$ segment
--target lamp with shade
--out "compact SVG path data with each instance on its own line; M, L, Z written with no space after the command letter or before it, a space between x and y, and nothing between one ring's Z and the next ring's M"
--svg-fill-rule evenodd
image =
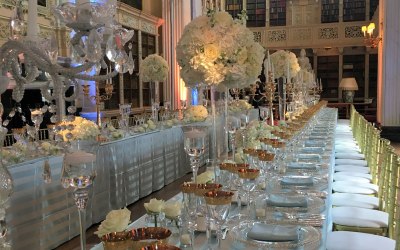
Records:
M342 78L342 79L339 85L339 88L342 89L343 93L342 98L343 98L343 102L348 103L352 103L354 98L354 94L357 89L358 91L358 86L355 78L353 77L349 77L351 78Z

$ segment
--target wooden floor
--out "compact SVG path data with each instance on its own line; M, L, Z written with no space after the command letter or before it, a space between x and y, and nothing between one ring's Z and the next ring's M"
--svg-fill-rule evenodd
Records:
M190 173L177 180L170 184L166 186L162 189L153 193L148 196L143 198L127 207L131 212L131 222L136 220L145 214L144 203L148 202L152 198L167 200L171 198L181 191L181 183L189 181L193 174ZM99 224L95 224L89 228L86 232L87 244L90 245L94 245L100 242L99 238L94 233L98 229ZM55 249L59 250L63 250L80 249L80 240L78 236L60 246ZM205 170L204 166L203 168L199 170L199 174L200 173Z

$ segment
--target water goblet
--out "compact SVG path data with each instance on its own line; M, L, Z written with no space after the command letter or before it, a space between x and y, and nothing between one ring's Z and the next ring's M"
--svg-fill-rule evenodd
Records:
M269 107L260 107L260 117L263 121L267 121L270 116L270 111Z
M220 246L223 234L222 229L224 225L229 214L229 212L231 205L232 199L234 192L213 190L208 192L204 194L204 197L206 204L208 215L214 222L216 227L218 244L220 249Z
M199 166L200 161L200 157L204 154L205 148L205 138L207 134L208 127L204 126L184 126L182 127L184 139L184 146L185 152L189 155L190 159L190 164L192 169L193 175L193 180L196 184L197 178L197 174Z
M81 249L86 249L86 229L85 225L86 219L86 208L89 197L89 188L92 185L96 175L95 166L98 143L97 141L74 141L71 145L71 147L64 156L64 162L61 174L61 183L65 189L70 187L74 188L74 192L73 192L75 203L78 209L79 220L80 224L80 241Z
M258 178L260 174L260 170L259 169L245 168L241 168L243 169L238 169L238 172L237 172L241 182L241 187L244 192L245 192L247 205L247 211L248 215L250 215L250 211L251 193L255 188L257 183L257 178Z

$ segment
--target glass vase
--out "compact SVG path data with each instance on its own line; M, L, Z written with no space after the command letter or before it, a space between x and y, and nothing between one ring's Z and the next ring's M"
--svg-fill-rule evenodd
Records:
M71 148L68 149L64 156L64 161L61 176L61 183L66 188L72 187L74 190L73 195L78 211L80 226L80 244L82 250L86 250L86 209L89 197L89 189L93 183L96 174L95 167L97 150L99 145L97 141L90 141L81 140L71 142Z

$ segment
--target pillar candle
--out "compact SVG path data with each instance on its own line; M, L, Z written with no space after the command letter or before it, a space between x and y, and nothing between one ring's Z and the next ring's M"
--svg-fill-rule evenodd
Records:
M286 77L287 75L286 83L289 83L290 81L290 77L291 79L290 74L290 64L288 59L287 61L287 72Z
M28 24L27 31L27 35L29 40L37 40L38 30L38 23L37 4L37 0L28 0L28 18L27 22Z

